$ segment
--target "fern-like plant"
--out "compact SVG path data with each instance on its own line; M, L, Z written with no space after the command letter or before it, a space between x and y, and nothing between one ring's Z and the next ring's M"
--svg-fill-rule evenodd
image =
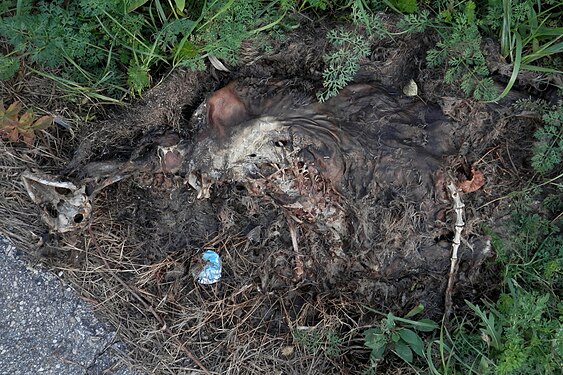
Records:
M545 125L536 131L534 135L536 141L533 148L532 167L538 172L543 173L547 173L553 170L561 164L563 153L563 107L560 105L543 114L542 118Z
M475 21L474 9L475 4L470 1L466 3L465 11L457 14L453 23L450 28L449 33L442 33L443 39L437 43L436 47L428 51L426 59L429 66L434 67L444 65L446 69L444 79L445 83L458 83L465 94L479 100L491 100L497 96L485 59L481 51L481 36Z
M320 101L325 101L329 98L335 95L351 81L359 69L359 60L370 53L370 47L366 38L359 34L354 32L339 29L328 32L327 38L333 49L334 50L324 55L324 59L326 66L323 75L323 82L324 90L317 95Z

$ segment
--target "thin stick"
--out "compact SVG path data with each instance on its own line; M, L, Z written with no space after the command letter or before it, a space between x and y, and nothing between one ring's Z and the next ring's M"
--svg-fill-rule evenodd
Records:
M297 230L293 221L292 217L289 213L287 216L287 221L292 242L292 244L295 254L295 266L294 270L296 279L301 279L303 275L304 271L304 267L303 262L301 255L299 251L297 236Z
M454 225L455 229L454 238L452 242L452 250L450 272L449 271L448 283L445 295L445 312L444 314L446 318L450 315L452 308L452 298L455 276L457 272L458 264L458 252L462 237L461 234L465 224L463 220L464 205L462 201L459 193L454 183L449 182L447 186L453 201L453 207L456 214L456 220Z

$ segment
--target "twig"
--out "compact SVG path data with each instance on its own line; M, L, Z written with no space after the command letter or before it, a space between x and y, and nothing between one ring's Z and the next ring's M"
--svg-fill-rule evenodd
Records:
M184 353L207 375L212 375L209 371L197 357L171 332L163 318L157 314L153 307L146 302L134 289L133 287L126 283L118 276L113 272L112 272L108 262L104 257L99 257L103 261L105 266L112 277L120 284L130 292L132 296L136 298L143 306L147 310L151 313L154 317L162 326L162 331L169 335ZM88 228L89 233L93 243L97 247L97 242L92 233L91 228Z
M452 242L452 250L450 272L449 271L448 283L445 295L445 312L444 314L446 318L450 315L452 308L452 297L455 277L458 267L458 252L461 241L461 234L465 224L463 220L463 214L465 205L463 203L457 188L453 182L449 182L447 186L453 201L453 207L456 214L456 220L454 225L455 229L454 238Z
M292 220L292 216L288 212L287 219L288 225L293 248L295 253L295 268L294 268L296 279L301 279L304 273L304 268L303 261L301 255L299 251L297 236L297 230L295 224Z

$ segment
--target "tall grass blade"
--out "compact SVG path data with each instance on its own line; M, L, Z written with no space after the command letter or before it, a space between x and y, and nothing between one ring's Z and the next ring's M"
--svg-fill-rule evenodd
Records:
M512 73L509 81L507 85L503 91L499 96L489 102L495 102L505 97L509 93L513 86L518 76L521 67L522 55L522 41L520 36L518 32L514 33L516 45L515 56L515 60L514 60Z

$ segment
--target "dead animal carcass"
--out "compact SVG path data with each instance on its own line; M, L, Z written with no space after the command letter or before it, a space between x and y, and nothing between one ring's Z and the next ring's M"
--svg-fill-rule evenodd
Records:
M199 223L216 221L215 231L244 232L245 228L259 226L271 234L262 237L270 242L282 223L289 238L292 261L280 273L282 280L311 279L331 284L345 273L363 272L371 277L398 277L406 272L441 272L448 268L451 245L446 239L453 231L453 225L446 226L445 212L452 207L445 184L451 179L451 161L462 145L477 144L484 129L467 129L446 117L437 106L427 105L416 97L408 97L372 83L359 83L348 86L337 96L323 103L318 102L314 94L295 88L293 81L270 81L266 83L251 79L242 79L231 83L212 94L197 107L183 126L188 130L172 131L163 124L158 134L145 133L126 159L102 161L91 151L85 159L80 149L68 173L78 179L97 182L95 192L129 176L135 182L127 188L140 189L138 195L149 194L151 214L142 214L148 208L136 203L135 214L151 217L157 228L150 230L178 247L208 236L213 232ZM229 206L234 198L224 198L228 189L234 189L247 208L246 213ZM474 236L467 244L473 247L472 258L489 249L485 242ZM51 218L47 223L54 231L67 231L69 226L54 225ZM202 209L198 202L210 201L215 203ZM123 197L124 202L135 195L128 191ZM271 260L273 268L279 268L280 260ZM149 242L149 236L142 239L146 247Z

